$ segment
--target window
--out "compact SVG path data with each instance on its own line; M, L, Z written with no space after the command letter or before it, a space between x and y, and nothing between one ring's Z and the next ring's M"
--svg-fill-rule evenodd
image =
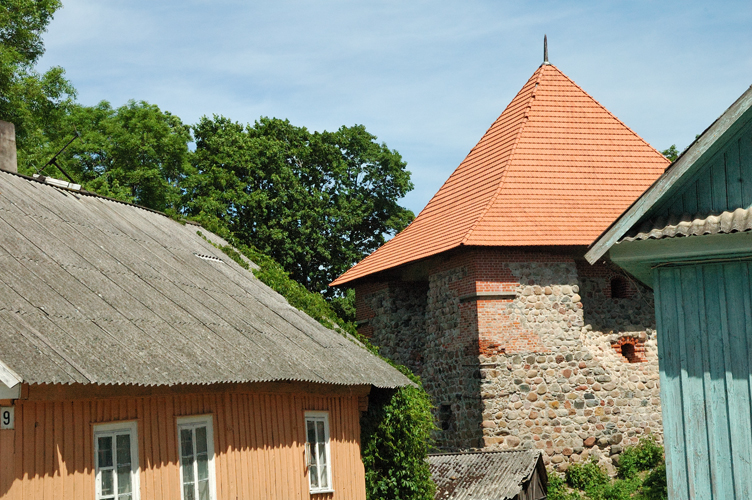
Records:
M329 431L328 416L326 412L306 412L305 416L306 424L306 457L308 470L310 490L311 493L332 492L331 480L330 459Z
M620 299L629 298L629 286L628 282L624 277L620 276L613 276L610 281L611 298Z
M95 467L96 495L96 500L137 500L139 496L138 471L137 426L136 422L122 422L111 424L103 424L94 426Z
M179 418L177 422L180 459L180 474L183 500L213 500L215 496L215 482L213 436L212 415Z

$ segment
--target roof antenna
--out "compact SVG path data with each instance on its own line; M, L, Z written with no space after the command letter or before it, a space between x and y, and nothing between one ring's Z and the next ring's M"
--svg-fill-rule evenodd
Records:
M74 183L74 181L70 175L61 167L57 161L58 156L62 154L69 145L78 138L82 136L78 131L74 129L74 135L67 144L60 149L41 169L37 169L37 174L41 176L47 166L52 165L56 167L60 172L64 174L66 178L71 182L69 183Z
M544 59L543 64L545 65L549 65L548 55L547 38L547 37L544 33Z

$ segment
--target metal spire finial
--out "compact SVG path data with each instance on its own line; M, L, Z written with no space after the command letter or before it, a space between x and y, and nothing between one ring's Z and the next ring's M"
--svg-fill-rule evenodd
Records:
M544 59L543 64L550 64L548 58L548 57L547 36L544 33Z

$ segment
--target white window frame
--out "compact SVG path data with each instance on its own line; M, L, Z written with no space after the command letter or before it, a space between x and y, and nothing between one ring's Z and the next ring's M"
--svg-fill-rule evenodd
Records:
M310 493L334 493L332 481L332 463L330 443L329 412L323 411L307 411L305 414L305 446L306 472L308 476ZM318 463L318 455L315 450L311 450L310 444L308 440L308 421L320 422L324 422L325 452L327 463L327 487L313 487L311 483L310 470L309 466L314 458ZM317 472L322 469L317 462ZM319 484L321 484L320 477L319 475Z
M131 486L132 490L131 495L132 500L139 500L140 496L140 487L139 478L140 474L138 446L138 428L136 420L93 425L93 434L95 477L95 496L96 500L102 499L101 488L101 479L99 467L98 445L99 443L98 438L108 436L113 437L113 463L117 464L116 453L116 435L127 433L130 438L131 464ZM115 471L115 499L118 499L116 480L117 475ZM116 464L113 468L116 472Z
M183 474L182 459L182 448L181 444L180 431L187 428L191 429L204 426L207 428L207 447L209 482L209 492L210 500L216 500L217 496L216 491L215 457L214 448L213 419L213 414L182 417L177 417L177 438L180 478L180 491L181 499L184 500ZM197 463L194 459L194 478L197 478ZM198 491L196 491L196 500L198 500ZM194 442L194 458L195 456L195 440ZM197 479L194 484L198 485Z

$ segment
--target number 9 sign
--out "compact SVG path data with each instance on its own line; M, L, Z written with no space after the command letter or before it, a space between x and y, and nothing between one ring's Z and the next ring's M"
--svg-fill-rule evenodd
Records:
M14 407L0 407L0 430L7 429L14 429Z

